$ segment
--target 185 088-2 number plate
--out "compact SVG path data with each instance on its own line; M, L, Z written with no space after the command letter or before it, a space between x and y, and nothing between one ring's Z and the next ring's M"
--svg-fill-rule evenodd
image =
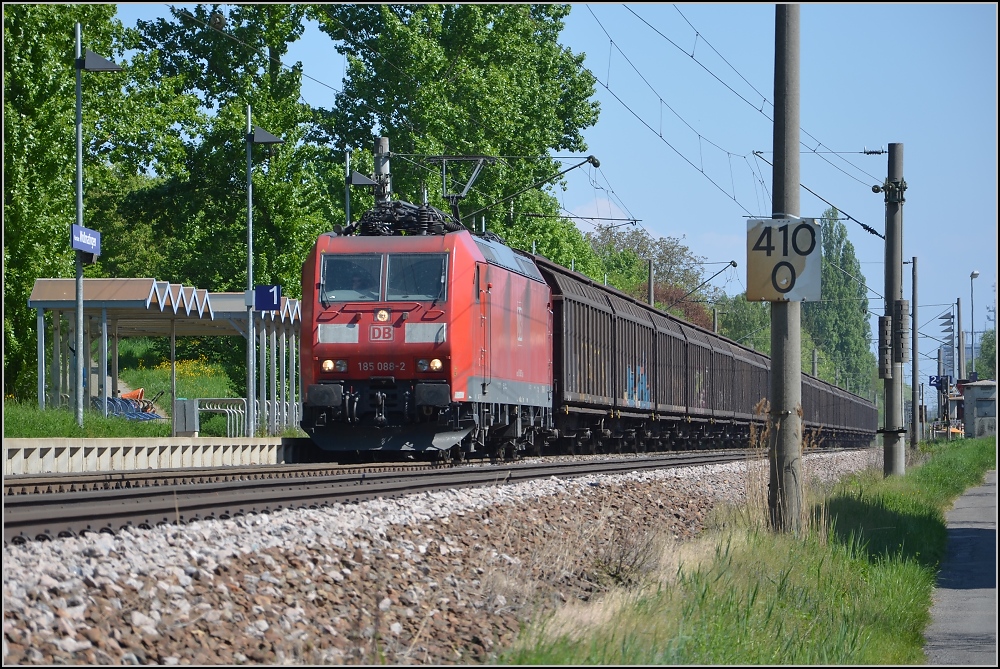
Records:
M397 372L406 371L406 362L384 361L358 361L359 371L366 372Z

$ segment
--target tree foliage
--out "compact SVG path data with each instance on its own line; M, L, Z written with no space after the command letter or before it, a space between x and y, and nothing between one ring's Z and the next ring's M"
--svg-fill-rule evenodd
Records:
M601 263L600 271L606 276L607 283L643 301L648 299L649 260L652 260L654 283L654 302L658 308L666 309L687 320L703 327L711 327L711 317L704 304L718 298L719 290L703 284L705 258L694 254L679 238L667 237L654 238L645 228L600 226L585 236ZM603 280L601 275L595 278Z
M188 139L184 142L177 167L169 166L164 176L123 204L131 219L148 222L165 243L161 250L164 265L175 278L217 291L243 290L247 283L247 113L250 106L252 125L262 127L285 142L273 152L266 146L252 145L254 284L281 284L292 297L298 293L301 261L318 234L331 228L342 208L332 198L333 164L330 150L304 140L313 129L313 110L300 99L302 63L286 67L281 60L303 31L304 7L296 5L233 5L228 14L224 32L209 27L209 7L171 8L172 19L138 23L139 40L158 46L158 65L153 82L171 83L198 100L197 113L186 119Z
M871 351L872 337L868 315L868 291L863 281L863 275L852 244L848 238L846 225L839 221L839 213L834 207L824 212L822 220L822 298L820 302L804 303L802 310L802 326L811 336L824 357L833 365L834 373L839 369L842 386L849 380L851 389L867 388L867 384L875 377L875 358ZM824 377L833 382L837 378Z
M719 329L720 333L738 343L770 356L770 303L746 300L745 292L732 297L723 296L715 302L715 307L719 313Z
M26 306L36 277L73 277L75 256L69 247L71 224L75 221L76 148L75 125L75 23L81 23L84 48L114 58L120 30L113 5L4 5L4 298L4 393L26 396L36 388L36 315ZM82 74L85 162L89 165L108 158L107 124L100 123L117 105L120 97L116 89L124 75L105 73L94 76Z
M983 380L989 379L996 380L997 376L996 339L996 331L995 328L976 334L979 339L979 347L975 362L975 368L978 374L978 379Z
M558 216L558 205L552 194L534 188L513 199L513 217L506 208L491 206L517 191L555 176L562 167L549 151L585 151L582 130L597 121L598 105L590 100L594 92L594 79L582 65L582 58L557 43L569 7L565 5L429 5L315 5L310 12L348 60L347 76L335 109L319 109L321 139L340 147L371 147L380 135L391 139L393 190L403 199L418 201L425 184L432 204L449 209L436 185L441 183L441 164L427 160L431 156L485 155L502 158L482 170L460 208L468 227L479 227L479 209L488 217L488 228L520 248L528 249L537 240L540 253L568 266L573 260L585 270L595 271L598 266L575 227ZM460 192L471 176L473 163L450 163L448 169L450 193ZM524 213L543 215L547 218L528 217Z

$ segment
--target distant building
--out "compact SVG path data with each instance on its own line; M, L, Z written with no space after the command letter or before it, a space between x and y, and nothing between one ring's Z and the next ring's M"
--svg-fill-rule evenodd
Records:
M995 381L987 380L964 384L964 409L965 437L984 437L997 435L996 422L996 410L997 402Z

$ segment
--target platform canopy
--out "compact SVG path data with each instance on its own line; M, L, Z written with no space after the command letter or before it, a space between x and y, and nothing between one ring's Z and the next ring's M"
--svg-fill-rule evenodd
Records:
M244 292L218 293L149 278L83 278L83 315L85 344L89 350L92 333L99 332L100 352L96 378L86 385L88 394L100 387L99 404L107 415L108 397L118 396L117 343L119 339L138 337L171 337L171 396L176 400L176 381L174 341L177 337L235 336L246 339L248 331L248 314L253 313L256 336L253 346L259 353L259 365L248 382L247 403L258 414L267 415L270 433L277 434L288 423L295 424L299 392L295 380L295 363L301 312L299 300L282 297L277 310L248 312ZM70 399L62 390L77 390L63 362L70 355L69 340L61 337L64 321L72 328L75 322L76 278L40 278L35 281L27 306L38 311L38 401L41 409L49 402L62 403ZM256 401L252 384L259 382L260 403ZM46 325L45 311L53 312L54 316ZM290 388L291 402L286 402L286 388ZM111 388L104 382L108 374L111 380ZM109 339L112 344L109 367ZM278 350L283 354L279 360L275 357ZM295 409L290 412L286 409L289 403ZM47 352L47 339L52 350Z
M173 331L176 336L246 336L247 313L243 293L211 293L206 290L147 278L84 278L83 283L83 317L106 318L117 324L117 333L120 338L148 336L169 337ZM41 278L36 280L28 302L30 308L46 311L76 311L76 284L74 278ZM300 316L299 300L282 297L280 310L270 312L255 312L264 321L297 324Z

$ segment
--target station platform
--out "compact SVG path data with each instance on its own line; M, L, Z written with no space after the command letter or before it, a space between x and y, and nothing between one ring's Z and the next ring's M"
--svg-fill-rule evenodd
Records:
M946 556L939 573L931 610L931 623L925 632L925 653L928 664L955 666L997 666L997 471L988 471L983 484L967 490L946 514L948 538Z

